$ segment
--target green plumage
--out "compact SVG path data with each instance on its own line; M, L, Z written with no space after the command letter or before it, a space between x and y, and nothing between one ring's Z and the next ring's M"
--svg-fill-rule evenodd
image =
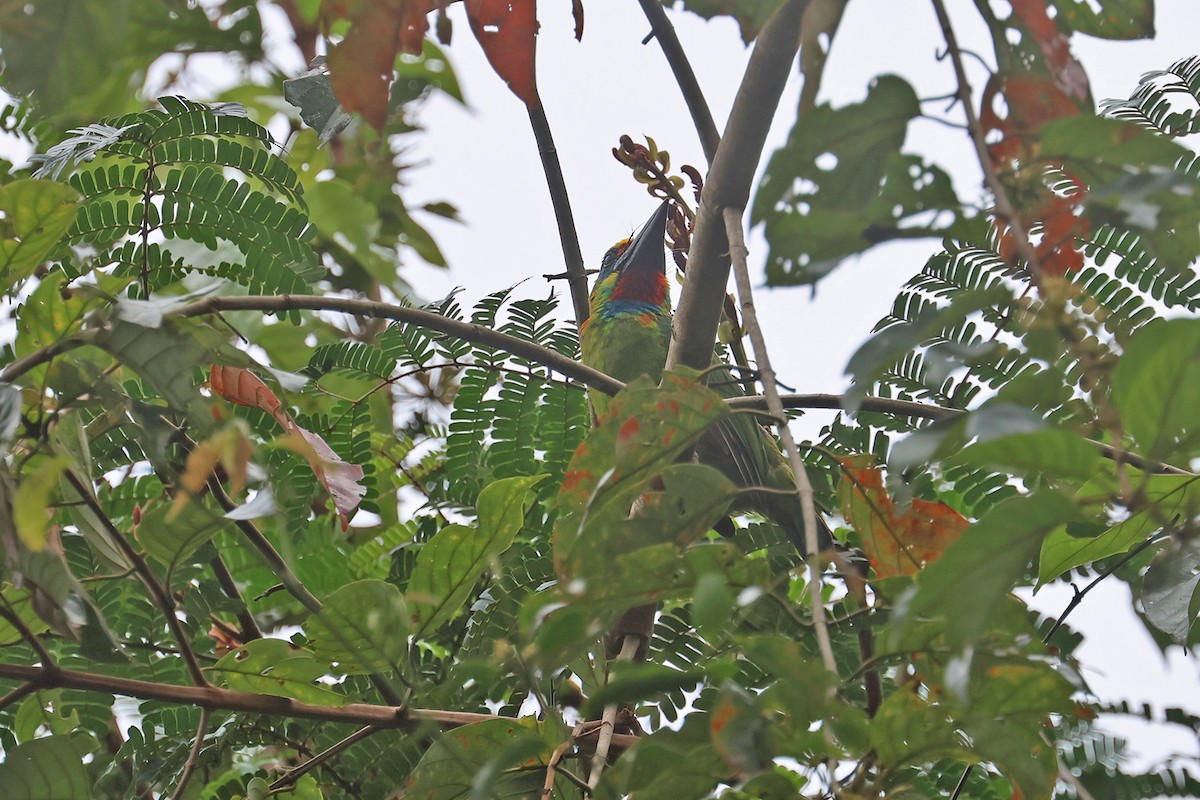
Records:
M590 316L582 331L581 346L584 363L626 383L645 374L658 381L664 368L671 334L672 313L665 271L664 241L668 204L663 203L636 237L622 241L608 251L590 297ZM795 476L773 437L749 415L736 415L720 423L696 448L700 461L716 467L740 487L772 490L745 493L733 510L759 512L783 528L800 553L806 553L800 504L795 494ZM728 370L714 370L707 383L724 398L740 396L743 392ZM610 397L595 389L588 393L597 418L606 414ZM829 547L833 541L827 526L818 520L819 550Z

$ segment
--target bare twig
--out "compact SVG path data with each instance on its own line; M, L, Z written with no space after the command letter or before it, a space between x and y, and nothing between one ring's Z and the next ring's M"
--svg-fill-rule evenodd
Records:
M113 544L121 551L147 589L155 603L163 613L168 627L180 650L181 656L191 679L198 686L208 686L207 681L176 612L175 603L141 556L128 540L115 526L93 495L92 487L88 486L71 469L64 471L65 478L74 488L85 504L100 521Z
M324 751L312 756L308 760L287 772L271 784L270 791L276 792L293 785L301 777L358 742L381 730L378 726L366 725L334 744Z
M589 314L587 275L576 230L567 190L544 108L539 105L528 109L530 119L544 171L556 219L560 241L563 252L569 287L577 326L582 326Z
M659 0L638 0L676 80L695 125L706 160L711 164L715 157L720 139L713 117L687 56L665 11Z
M813 488L808 478L805 466L789 427L779 395L764 336L758 322L746 260L747 252L742 231L742 209L727 207L723 213L735 280L741 304L743 323L751 341L769 410L779 420L777 425L784 451L794 472L803 514L806 549L809 555L808 562L809 579L814 628L824 667L833 675L837 675L824 609L821 574L818 564L819 541Z
M197 729L194 742L186 761L178 783L171 796L171 800L178 800L182 799L193 774L197 763L209 722L211 710L203 707L200 711L200 719Z
M545 779L541 796L545 799L552 798L556 774L559 770L559 766L566 753L572 749L577 736L587 723L578 723L574 727L568 739L556 747L547 763ZM590 794L590 787L585 783L582 788Z
M1043 638L1043 643L1049 643L1054 634L1060 629L1069 615L1082 601L1085 596L1097 585L1150 546L1161 541L1163 537L1151 537L1141 543L1112 564L1086 585L1081 591L1072 584L1074 595L1064 610Z
M98 330L89 330L67 336L10 363L0 373L0 381L9 382L42 364L48 362L58 355L88 344L92 343L98 334Z
M606 765L610 746L613 740L618 704L614 703L605 707L603 712L590 774L588 778L588 785L592 790L598 785ZM619 662L632 662L635 658L641 645L641 638L634 634L630 634L625 636L621 649L616 659Z
M57 663L38 636L29 628L16 612L9 607L7 599L0 598L0 616L17 631L22 638L30 644L42 665L51 672L58 670Z
M29 695L40 690L41 686L38 682L32 681L27 681L0 698L0 712L15 703L19 702Z
M985 182L994 197L996 215L1008 225L1015 237L1017 248L1027 263L1034 283L1038 283L1040 279L1040 265L1028 234L998 175L987 146L984 132L973 107L973 100L962 57L962 52L942 0L931 0L947 45L947 52L954 69L957 85L957 94L965 115L969 132L982 170Z
M729 263L721 209L728 207L745 208L768 131L799 47L801 21L809 0L788 0L773 14L760 31L704 188L689 256L688 275L673 322L673 334L666 364L668 370L680 364L700 370L709 366L728 279Z
M243 642L253 639L259 639L263 636L234 579L223 559L218 553L209 563L222 589L229 598L239 603L238 618L241 628L239 637Z

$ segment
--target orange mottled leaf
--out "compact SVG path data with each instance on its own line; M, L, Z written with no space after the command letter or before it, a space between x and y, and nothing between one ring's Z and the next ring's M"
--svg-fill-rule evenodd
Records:
M493 68L515 94L531 109L541 106L536 85L535 64L537 23L536 14L536 0L464 0L471 29Z
M865 553L877 575L882 578L913 574L939 557L944 551L970 524L967 519L944 503L915 499L904 509L898 508L884 489L883 472L865 457L842 459L843 475L839 490L843 513L848 523L860 533Z

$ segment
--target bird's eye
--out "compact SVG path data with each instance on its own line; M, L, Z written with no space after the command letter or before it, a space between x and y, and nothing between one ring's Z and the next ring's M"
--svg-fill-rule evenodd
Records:
M603 277L610 273L613 269L617 260L628 247L630 243L631 239L624 239L608 249L602 260L601 267L600 276Z

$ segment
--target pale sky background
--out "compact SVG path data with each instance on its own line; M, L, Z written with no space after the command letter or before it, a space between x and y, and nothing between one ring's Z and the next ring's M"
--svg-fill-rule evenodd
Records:
M427 300L461 286L466 308L483 295L525 280L518 295L544 297L549 289L540 275L562 271L562 257L543 174L524 108L491 71L471 35L460 3L450 7L455 39L448 49L470 108L435 94L418 115L427 132L406 138L409 159L423 165L406 173L408 206L445 199L458 207L465 225L424 218L448 259L449 271L420 265L410 256L403 274ZM690 163L705 171L705 163L691 121L656 42L640 44L648 28L634 0L585 0L586 24L582 43L574 41L569 0L541 0L539 11L539 86L563 166L585 259L594 268L607 247L642 223L656 204L609 153L622 133L639 140L647 133L671 153L673 166ZM933 240L889 244L846 262L812 293L807 289L758 289L755 299L780 380L800 392L837 392L845 389L844 364L890 305L898 289L938 247ZM921 0L860 0L850 3L827 66L821 99L838 105L863 99L871 77L891 71L908 79L923 97L954 91L952 67L934 56L945 47L930 4ZM1088 635L1078 653L1091 686L1101 698L1200 711L1197 663L1176 648L1164 659L1129 611L1125 585L1109 579L1090 594L1069 621ZM1158 0L1155 41L1120 43L1075 36L1072 48L1089 73L1095 100L1128 96L1140 75L1200 52L1200 4L1192 0ZM749 55L731 19L707 22L689 13L670 13L721 129ZM979 199L980 171L964 133L921 120L910 127L906 150L935 161L952 174L961 198ZM1131 739L1131 751L1151 763L1171 752L1200 755L1195 736L1176 726L1150 729L1125 718L1111 718L1105 726ZM991 46L970 0L946 0L961 42L990 61ZM799 79L792 77L765 154L785 141L799 91ZM1031 600L1036 609L1057 616L1070 600L1070 588L1048 587ZM297 51L279 38L276 26L276 59L297 74L304 68ZM757 233L750 238L752 276L761 284L766 247ZM794 426L801 437L814 437L831 413L814 411ZM978 63L967 61L977 93L986 79ZM931 104L924 110L961 121L958 110ZM196 84L212 86L220 83L219 73L202 76ZM281 12L265 4L268 29ZM570 302L564 297L560 310L569 318Z

